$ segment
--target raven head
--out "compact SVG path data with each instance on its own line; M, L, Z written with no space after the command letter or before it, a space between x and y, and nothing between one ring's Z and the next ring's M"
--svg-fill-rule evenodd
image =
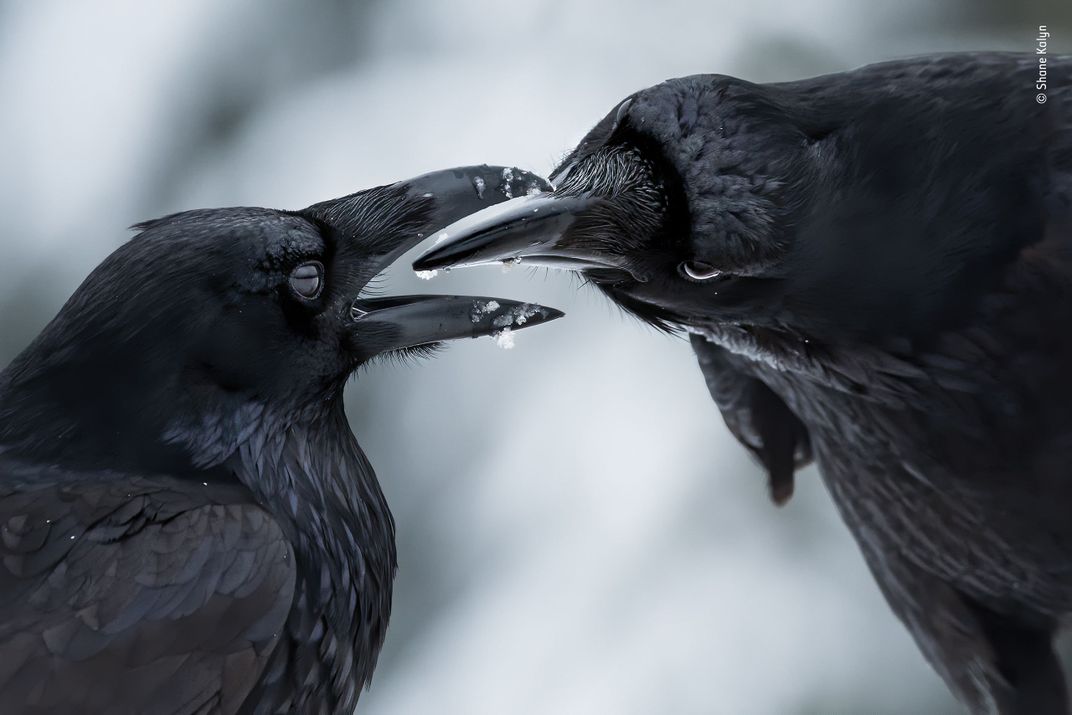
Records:
M793 83L760 85L725 76L701 75L672 80L636 93L614 108L552 173L553 193L522 197L470 216L442 230L451 237L413 264L419 270L506 261L575 269L625 308L659 327L711 327L722 323L751 326L829 341L866 339L889 334L914 337L950 318L977 282L989 280L1005 258L1042 234L1043 198L1047 171L1045 110L1017 104L1007 96L1028 69L1000 56L989 58L949 56L921 62L892 63Z
M220 461L268 417L283 422L337 403L346 380L360 365L379 355L418 350L449 339L481 336L542 323L562 315L553 309L500 299L428 295L372 297L365 292L368 282L437 227L515 194L548 187L530 173L501 167L475 166L437 172L289 212L254 207L188 211L140 224L138 235L111 254L90 275L32 345L0 377L0 444L53 457L60 454L93 464L174 465L181 454L191 455L194 467Z
M525 196L466 218L443 230L451 238L414 263L416 269L511 261L576 270L626 308L659 327L686 321L691 312L710 316L713 310L724 320L756 319L764 292L771 292L790 239L787 220L797 207L796 193L806 181L807 150L795 131L758 98L711 83L710 78L697 77L669 82L630 96L602 119L552 173L554 192Z

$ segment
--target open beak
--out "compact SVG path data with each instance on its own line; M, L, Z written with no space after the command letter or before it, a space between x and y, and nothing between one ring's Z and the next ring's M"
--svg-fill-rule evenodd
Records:
M576 270L605 268L622 269L613 256L597 254L563 240L569 230L584 213L599 203L600 199L589 195L556 196L552 193L532 193L484 209L458 220L437 232L437 244L412 264L415 271L426 271L498 263L523 263L528 265Z
M443 295L411 295L366 299L355 302L351 309L354 331L363 343L375 345L376 352L383 352L461 338L475 338L492 335L508 339L513 331L548 322L564 315L561 311L539 305L497 298Z
M412 233L392 235L375 255L364 262L365 272L369 277L384 270L406 252L426 239L434 228L455 222L470 214L514 198L551 190L550 183L534 174L514 167L479 165L440 170L394 184L313 205L300 212L333 227L342 234L359 240L366 230L369 215L400 206L421 218ZM496 298L434 295L409 295L354 300L350 307L351 332L355 339L355 350L367 358L380 353L455 339L495 335L509 339L511 331L551 321L564 315L560 311L538 305Z

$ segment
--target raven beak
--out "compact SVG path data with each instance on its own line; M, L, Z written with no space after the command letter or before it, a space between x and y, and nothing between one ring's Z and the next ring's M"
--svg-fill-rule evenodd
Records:
M414 271L426 271L498 263L524 263L529 265L576 270L607 268L622 270L624 266L615 264L616 257L566 244L562 239L580 216L601 201L595 196L557 196L551 193L536 193L509 200L460 219L438 232L437 245L413 263Z
M532 173L518 168L489 165L477 165L439 170L375 190L359 192L350 196L314 204L301 212L347 233L353 223L359 232L365 220L371 191L380 191L386 196L405 195L410 202L427 204L425 224L429 230L455 222L484 208L533 193L551 190L551 185L544 179ZM383 254L377 257L377 263L381 268L385 268L427 238L429 233L415 232L394 244Z
M368 276L375 275L428 237L433 228L457 221L470 214L519 196L551 190L550 183L534 174L514 167L480 165L441 170L390 185L313 205L301 212L332 227L345 236L361 237L367 227L369 214L389 210L393 206L405 206L418 218L417 229L403 235L393 236L362 266ZM363 299L359 298L350 305L350 330L354 353L364 359L386 352L460 338L473 338L497 334L509 340L511 331L557 319L563 312L535 304L481 297L427 295L413 295Z
M552 321L564 315L561 311L539 305L495 298L467 296L435 295L411 295L357 300L351 307L353 330L363 346L371 347L375 354L454 339L496 335L509 340L512 331Z

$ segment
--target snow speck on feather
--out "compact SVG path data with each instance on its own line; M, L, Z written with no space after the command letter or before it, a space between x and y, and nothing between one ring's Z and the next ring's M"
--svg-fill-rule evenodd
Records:
M417 277L422 280L430 280L436 276L437 276L438 272L437 270L421 270L419 271L414 271Z
M474 187L477 193L477 197L481 199L483 198L485 187L486 185L484 179L478 176L473 179Z

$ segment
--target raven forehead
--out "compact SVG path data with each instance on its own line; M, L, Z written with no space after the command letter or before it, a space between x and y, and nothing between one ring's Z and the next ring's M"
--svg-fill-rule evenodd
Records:
M131 243L148 247L165 243L184 244L215 255L223 253L243 256L262 268L275 269L306 256L322 253L324 249L323 237L315 225L301 216L288 212L252 207L233 207L235 208L202 209L183 212L136 224L133 228L140 231Z
M714 130L717 137L725 138L739 130L751 120L765 120L778 111L769 87L726 75L704 74L671 79L637 93L628 113L633 125L651 133L654 138L664 141L681 139L698 131L707 132Z
M795 202L791 183L809 164L801 160L807 149L807 139L779 101L778 93L766 87L723 75L695 75L667 81L636 94L626 120L630 129L646 139L650 151L653 147L669 170L677 176L688 212L690 249L696 258L738 272L771 261L779 253L780 237L770 235L778 220Z
M132 228L140 232L135 240L151 238L158 240L194 240L209 238L216 240L223 240L240 238L259 239L268 244L280 244L290 240L316 240L318 233L310 222L292 213L270 209L251 207L234 207L230 208L201 209L182 212L135 224Z

